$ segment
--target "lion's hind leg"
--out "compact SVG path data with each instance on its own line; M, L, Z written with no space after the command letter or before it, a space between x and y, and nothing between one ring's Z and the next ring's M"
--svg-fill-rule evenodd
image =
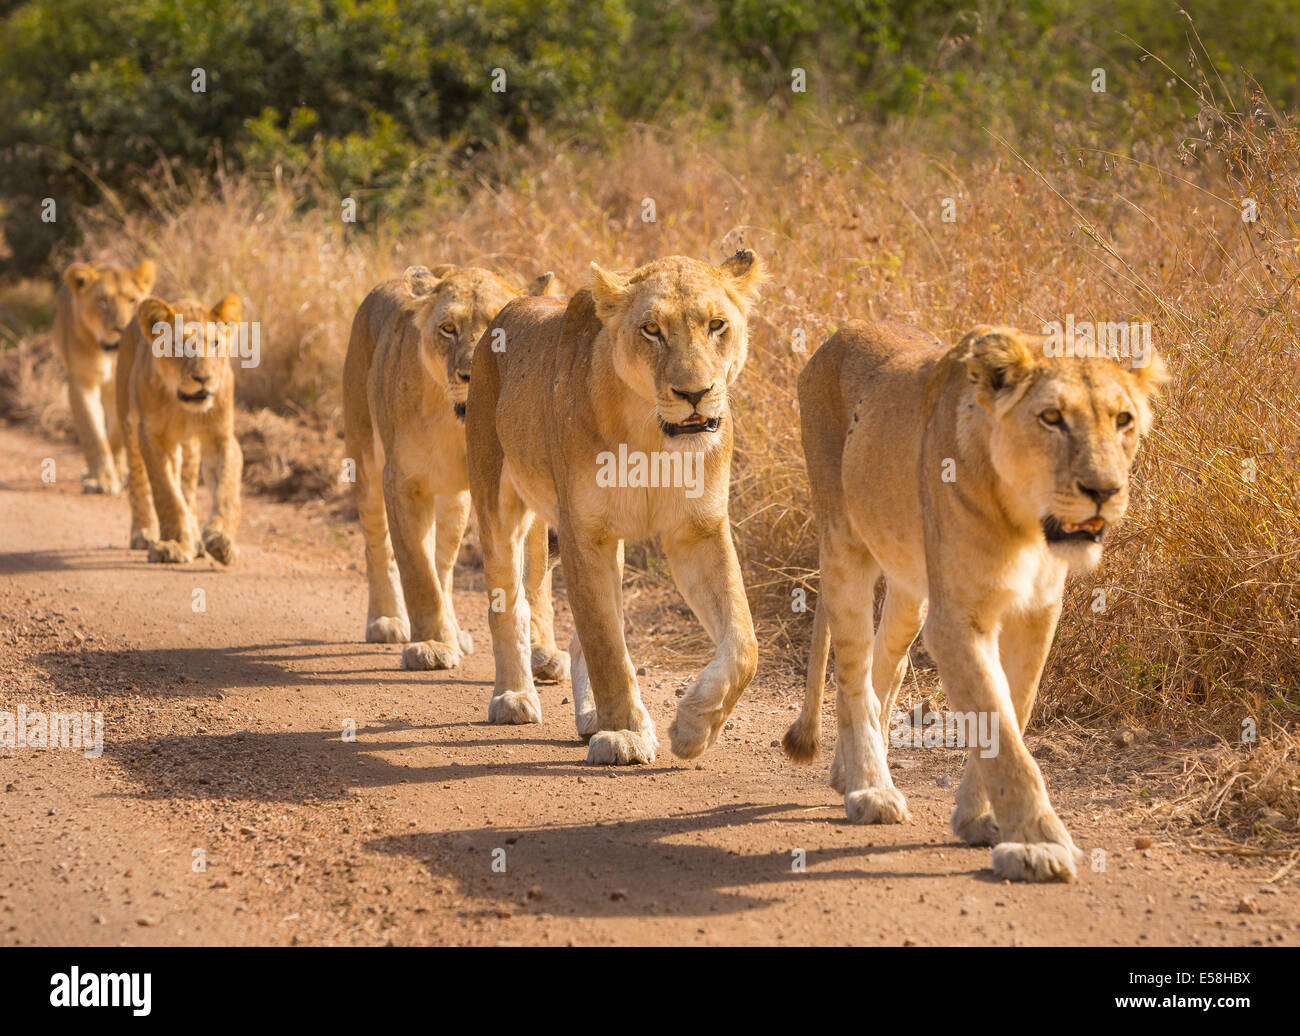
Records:
M87 382L70 377L68 384L69 401L79 444L87 465L87 470L82 478L82 492L100 494L118 494L121 486L107 432L104 399L106 395L98 382Z
M561 682L569 677L571 666L571 655L558 649L555 641L552 590L552 569L557 558L550 548L555 535L539 517L535 517L527 537L527 569L525 590L529 606L530 625L531 661L535 681Z
M595 699L581 643L576 635L571 642L570 647L573 699L576 731L585 742L600 729Z
M126 449L128 485L131 519L129 545L132 550L148 550L159 538L159 528L149 476L141 446L139 420L133 415L129 415L123 422L123 435Z
M390 454L384 470L384 493L392 544L410 623L411 642L403 649L403 667L410 670L438 670L458 667L462 658L462 648L457 627L435 567L431 547L436 550L437 532L435 522L437 507L436 497L423 475L397 468L398 457Z
M922 627L926 612L926 600L909 593L897 584L889 584L884 599L879 626L873 643L872 674L873 689L877 698L881 731L889 729L896 701L907 672L910 649Z
M958 789L955 806L951 819L952 831L970 846L994 846L1000 839L999 828L976 764L974 749L967 756L963 777Z
M827 607L830 634L836 660L838 737L831 772L832 785L844 795L847 817L857 823L897 823L911 820L904 798L894 785L886 761L884 734L880 721L880 705L872 689L872 673L874 589L882 569L876 559L846 528L823 530L821 556L822 603Z
M348 446L354 466L353 491L365 544L365 560L368 588L368 597L365 639L367 643L406 643L410 636L410 624L402 595L397 565L390 536L382 479L384 460L379 444L349 428Z
M541 702L534 683L529 642L529 605L523 590L525 536L532 516L506 476L502 474L491 500L480 505L479 523L489 601L489 623L494 647L495 679L488 717L492 724L541 723Z
M806 676L804 705L799 716L783 736L782 745L788 757L797 763L811 763L817 756L820 748L821 732L821 714L829 656L830 639L828 613L819 596L814 618L814 626Z
M448 626L455 631L455 642L463 654L472 653L474 648L472 636L459 627L454 608L453 583L454 571L471 510L471 501L468 489L459 493L438 495L435 504L435 561L437 578L442 587L444 607Z

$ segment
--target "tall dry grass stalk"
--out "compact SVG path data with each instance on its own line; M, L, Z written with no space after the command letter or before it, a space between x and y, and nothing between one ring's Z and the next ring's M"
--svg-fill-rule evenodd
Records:
M600 152L542 139L501 159L501 175L422 205L400 229L359 232L341 221L337 204L310 207L296 185L234 178L187 190L162 190L147 213L88 220L88 251L105 256L157 258L161 293L197 292L206 299L237 291L262 326L264 365L240 375L240 396L249 408L269 407L331 432L339 427L339 377L352 314L369 287L412 263L476 263L524 277L551 268L569 288L582 284L589 261L624 267L671 252L718 260L743 243L759 250L775 276L753 319L751 361L735 393L738 447L734 471L733 516L769 666L801 666L812 614L792 611L793 588L815 589L816 552L798 432L795 378L807 357L844 318L888 318L916 323L951 343L976 322L1010 323L1034 330L1072 313L1076 320L1149 322L1175 377L1137 466L1131 514L1096 574L1071 585L1044 687L1042 709L1080 719L1118 714L1148 723L1197 719L1231 731L1242 721L1288 722L1300 707L1298 432L1300 425L1293 290L1300 273L1296 211L1300 203L1300 133L1258 102L1243 116L1205 109L1200 140L1138 145L1126 153L1060 146L1025 154L1003 141L978 158L943 152L942 142L754 117L741 130L687 139L659 128L637 127ZM1255 200L1259 221L1243 223L1242 202ZM653 199L657 221L641 219L646 198ZM954 205L955 222L942 221L945 198ZM1105 611L1095 611L1095 589L1105 589Z

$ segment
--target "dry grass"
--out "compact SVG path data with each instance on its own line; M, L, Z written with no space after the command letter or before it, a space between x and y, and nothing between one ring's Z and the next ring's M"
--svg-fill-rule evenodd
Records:
M161 191L149 213L87 218L87 253L101 257L158 259L161 293L240 294L262 327L263 366L240 374L244 439L261 436L261 484L284 496L337 492L339 376L352 313L369 287L414 262L478 263L522 277L551 268L569 288L581 283L590 259L623 267L670 252L717 260L744 242L764 255L775 277L753 320L752 359L736 391L738 441L732 512L769 666L800 666L812 615L791 610L793 589L815 590L816 554L798 434L795 377L810 352L847 316L916 322L949 342L980 321L1035 327L1057 319L1147 321L1176 378L1137 468L1132 512L1098 574L1071 586L1041 699L1044 714L1084 722L1123 718L1156 728L1202 725L1228 734L1253 717L1264 731L1293 724L1300 705L1300 600L1296 591L1300 548L1300 382L1296 379L1294 287L1299 276L1300 132L1257 101L1247 115L1204 113L1199 141L1137 144L1122 154L1085 146L1019 152L1020 145L994 141L979 157L960 156L892 134L755 117L731 135L681 135L643 126L598 151L541 139L500 160L492 180L465 180L461 193L430 199L398 230L357 231L292 184L230 177L195 189ZM36 347L25 341L16 380L21 412L47 422L54 409ZM1254 197L1261 219L1243 224L1239 200ZM944 198L956 202L956 222L939 218ZM654 199L658 222L641 221L645 198ZM1106 589L1106 611L1091 609L1098 587Z
M1253 843L1256 848L1295 847L1300 845L1300 740L1282 730L1250 750L1223 744L1184 759L1180 793L1171 801L1160 805L1156 812L1175 826L1195 829L1207 835L1210 846Z

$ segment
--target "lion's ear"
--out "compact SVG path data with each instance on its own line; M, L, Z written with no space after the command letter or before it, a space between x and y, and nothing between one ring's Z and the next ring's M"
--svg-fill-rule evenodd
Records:
M156 280L156 270L155 263L149 259L144 259L133 272L133 278L142 293L147 295L151 292Z
M152 339L154 335L154 327L158 324L170 324L175 316L176 312L172 307L162 300L155 297L148 297L140 304L137 316L138 323L148 339Z
M764 265L753 250L745 248L738 251L718 268L730 279L732 288L745 307L758 300L758 290L768 278Z
M608 324L619 314L626 300L629 284L627 279L616 273L603 270L594 260L590 265L590 273L588 284L595 306L598 318L604 323Z
M1139 387L1149 399L1159 394L1160 390L1172 380L1164 360L1155 350L1151 349L1146 355L1133 355L1128 371Z
M553 272L548 271L538 276L531 281L528 288L527 294L531 296L550 296L556 294L555 276Z
M411 298L420 299L426 297L434 291L440 282L440 277L425 266L410 266L403 274L403 284L406 291Z
M970 378L978 387L978 398L985 406L1000 392L1017 384L1033 369L1033 356L1020 335L1010 329L996 328L985 325L976 325L959 343L959 357L965 362Z
M240 298L234 294L229 294L213 307L213 313L217 321L221 323L236 323L240 321L242 316L242 304Z
M1137 423L1140 434L1145 435L1150 431L1153 423L1153 415L1152 404L1162 388L1171 378L1163 359L1152 349L1144 355L1138 354L1133 356L1127 371L1135 384L1137 391L1133 398L1137 409Z
M99 279L99 273L89 264L77 262L70 265L64 272L64 282L75 292L79 292Z

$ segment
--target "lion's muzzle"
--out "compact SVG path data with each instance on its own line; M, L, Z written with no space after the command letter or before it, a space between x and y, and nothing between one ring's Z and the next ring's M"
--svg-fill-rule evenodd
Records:
M709 433L715 432L719 429L721 422L721 416L706 417L696 411L682 423L672 423L660 418L659 423L662 431L670 438L682 435Z
M1066 522L1052 515L1042 520L1042 525L1045 539L1049 543L1084 542L1101 543L1107 526L1106 522L1099 514L1080 522Z

